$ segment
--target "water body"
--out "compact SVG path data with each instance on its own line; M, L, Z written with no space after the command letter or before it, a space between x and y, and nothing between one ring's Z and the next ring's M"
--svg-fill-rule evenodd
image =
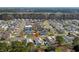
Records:
M54 13L58 12L67 13L79 13L79 7L0 7L0 12L45 12Z

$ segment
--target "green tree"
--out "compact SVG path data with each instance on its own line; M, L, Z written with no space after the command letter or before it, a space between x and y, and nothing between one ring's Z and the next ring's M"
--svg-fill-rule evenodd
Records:
M77 37L73 40L73 45L76 46L74 45L79 45L79 38Z
M25 42L13 41L15 42L11 42L11 43L12 50L10 51L19 52L25 52L26 50L26 43Z
M4 42L0 42L0 52L6 52L7 51L6 47L7 49L7 44Z
M56 36L56 40L58 43L59 44L64 44L65 42L63 37L61 36Z
M29 42L27 45L27 52L32 52L36 51L36 48L32 42Z

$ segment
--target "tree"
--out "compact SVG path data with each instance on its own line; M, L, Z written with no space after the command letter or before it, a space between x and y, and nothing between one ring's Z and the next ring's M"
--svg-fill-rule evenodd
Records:
M2 37L1 37L0 41L1 40L2 41L6 39Z
M0 42L0 52L6 52L8 50L6 48L8 47L6 43L4 42Z
M73 49L76 51L74 52L79 52L79 45L75 45Z
M26 50L26 43L24 42L14 41L14 43L13 41L11 45L12 49L11 51L16 52L25 52Z
M32 52L36 51L36 49L33 43L31 42L30 41L27 45L27 52Z
M73 40L73 45L76 46L74 45L79 45L79 38L77 37Z
M64 44L64 42L65 42L63 37L61 36L56 36L56 40L58 43L59 44Z

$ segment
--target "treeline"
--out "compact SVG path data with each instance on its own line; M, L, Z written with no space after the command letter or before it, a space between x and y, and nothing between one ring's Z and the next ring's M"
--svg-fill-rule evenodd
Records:
M47 52L52 50L52 47L43 45L36 46L32 43L30 42L26 44L26 42L20 41L22 42L18 41L14 41L9 43L4 42L0 42L0 52Z
M56 36L56 42L53 44L52 44L46 39L48 38L44 39L42 40L44 40L44 44L38 44L38 45L34 42L35 43L31 42L26 43L28 42L26 40L20 41L4 41L6 40L2 38L0 42L0 52L79 52L79 37L77 37L71 42L73 43L69 42L71 43L65 41L63 37L64 36ZM50 43L46 43L47 42L48 42Z
M79 14L77 13L55 13L49 14L37 13L39 14L33 13L29 13L31 14L1 14L0 16L0 20L5 20L18 19L18 18L21 19L65 19L63 20L68 19L79 19Z

